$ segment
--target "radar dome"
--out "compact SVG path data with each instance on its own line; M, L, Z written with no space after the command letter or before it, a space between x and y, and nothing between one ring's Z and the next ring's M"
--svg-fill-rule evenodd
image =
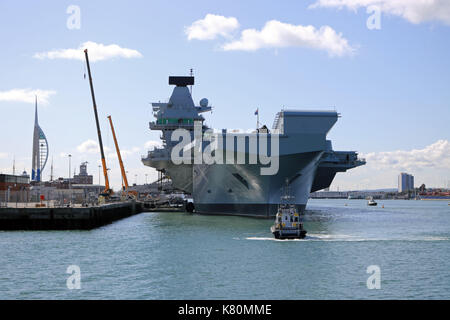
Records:
M207 107L209 102L208 99L204 98L200 100L200 106L203 107Z

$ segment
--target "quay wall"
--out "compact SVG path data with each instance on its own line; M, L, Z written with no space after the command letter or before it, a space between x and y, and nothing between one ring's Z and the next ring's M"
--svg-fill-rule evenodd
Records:
M111 203L97 206L85 207L67 207L33 208L14 208L8 207L4 208L0 208L0 230L86 230L93 229L142 212L142 203L134 201L126 201L128 202Z

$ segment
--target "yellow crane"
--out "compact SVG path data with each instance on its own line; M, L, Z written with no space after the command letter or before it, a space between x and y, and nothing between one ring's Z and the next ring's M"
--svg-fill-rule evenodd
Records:
M116 136L111 116L106 117L109 119L110 124L113 138L118 158L122 176L122 189L129 195L136 197L137 193L134 191L129 191L128 189L129 187L126 172L123 163L121 155L120 150Z

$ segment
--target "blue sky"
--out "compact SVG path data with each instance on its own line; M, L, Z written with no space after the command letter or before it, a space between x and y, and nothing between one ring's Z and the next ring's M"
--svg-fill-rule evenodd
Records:
M87 41L107 46L113 44L138 52L139 56L127 57L119 56L92 63L95 90L104 139L114 186L120 186L120 174L114 154L114 147L106 117L110 113L114 122L130 180L143 183L147 173L149 182L156 174L139 161L151 142L159 140L159 133L149 131L148 123L152 118L149 102L168 99L172 89L167 84L168 75L186 75L193 67L197 82L193 90L194 102L206 96L214 108L213 113L206 115L207 124L215 128L252 128L255 124L254 110L259 107L260 121L272 125L274 114L283 107L306 109L335 108L342 116L329 134L335 150L356 150L368 158L368 164L349 173L338 175L332 187L341 189L395 187L397 174L402 170L416 175L416 182L434 186L445 185L450 178L450 40L450 9L439 0L429 8L427 16L416 15L425 10L414 6L415 0L407 8L387 6L384 0L374 0L381 8L381 30L369 30L365 24L369 16L364 6L349 7L350 1L342 0L341 7L333 7L325 0L317 8L307 8L316 1L144 1L73 1L1 1L0 6L0 38L3 44L1 49L0 106L1 127L0 146L0 172L11 172L14 155L17 169L30 171L34 109L33 103L10 97L11 89L52 90L47 104L39 103L39 121L50 143L50 162L53 155L56 176L67 176L68 166L67 154L73 154L72 168L85 160L89 161L88 169L98 181L98 151L85 141L97 140L88 81L83 79L84 61L66 58L36 58L36 54L61 49L75 49ZM253 50L223 50L224 44L242 40L241 31L249 29L261 30L268 21L277 21L282 26L312 26L317 30L328 25L340 40L344 39L353 52L341 56L329 54L331 49L323 49L324 41L317 45L309 45L301 38L287 37ZM238 26L209 40L198 38L188 40L187 28L195 22L206 18L207 13L237 20ZM80 29L67 29L68 9L71 4L80 7ZM49 162L43 176L51 174ZM258 41L265 43L262 34Z

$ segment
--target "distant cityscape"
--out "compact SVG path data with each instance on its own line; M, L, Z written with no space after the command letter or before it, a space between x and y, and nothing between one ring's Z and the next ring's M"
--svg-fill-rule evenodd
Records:
M46 200L50 200L73 201L79 203L91 202L105 187L99 184L93 184L93 175L88 174L87 166L88 162L82 162L79 167L79 173L69 178L60 177L56 179L51 178L49 181L41 181L31 180L29 175L25 170L21 175L7 174L0 174L0 202L10 201L29 202L38 201L42 194ZM414 187L414 175L402 171L398 176L398 188L369 190L332 191L328 188L323 190L311 193L309 198L318 199L366 199L372 197L375 199L406 199L429 200L450 200L450 188L427 188L423 183L418 187ZM154 193L164 192L172 193L177 191L172 187L170 179L165 178L149 184L135 185L129 187L143 196Z
M310 197L314 199L324 199L328 198L337 199L364 199L372 197L375 199L405 199L428 200L450 200L450 186L438 188L427 188L424 183L419 187L415 188L414 183L414 175L402 172L398 176L398 184L397 189L358 190L346 191L330 191L329 188L319 191L311 193Z

